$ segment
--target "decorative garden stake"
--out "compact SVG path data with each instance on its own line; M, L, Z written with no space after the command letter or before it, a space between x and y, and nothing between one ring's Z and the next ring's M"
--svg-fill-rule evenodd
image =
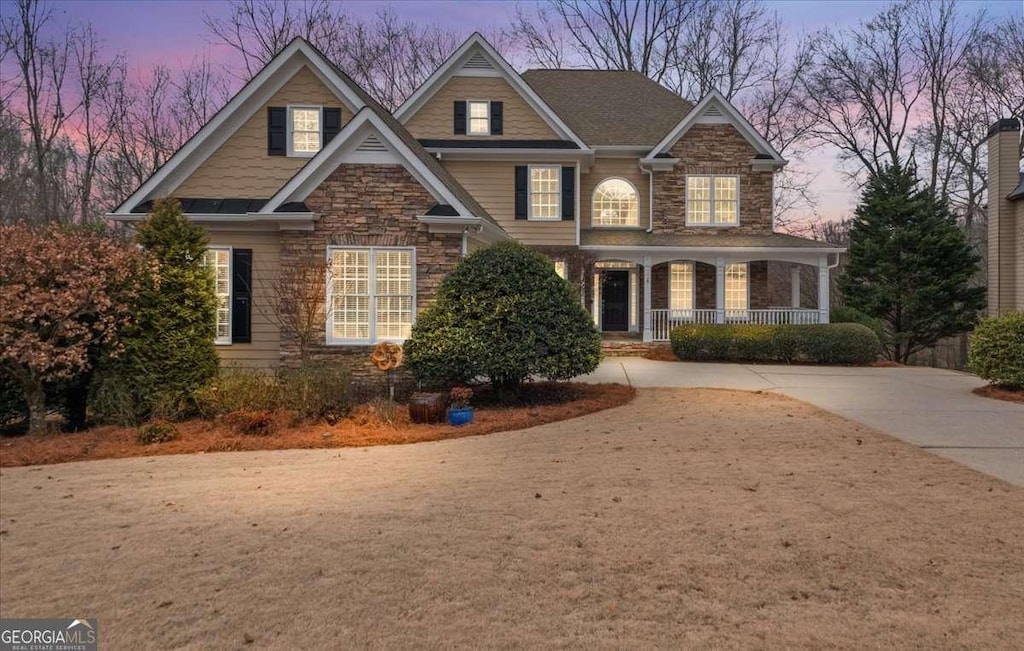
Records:
M378 369L385 372L388 388L389 400L394 401L394 371L401 366L403 359L403 348L398 344L383 342L376 345L371 355L371 360Z

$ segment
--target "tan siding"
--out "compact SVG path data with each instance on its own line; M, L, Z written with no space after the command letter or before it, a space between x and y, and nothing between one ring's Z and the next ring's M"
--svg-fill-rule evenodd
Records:
M1005 198L1019 182L1019 162L1017 144L1018 134L1011 131L1000 131L988 139L989 193L988 238L988 296L989 314L994 315L1024 309L1024 304L1019 300L1024 289L1021 282L1021 276L1024 272L1024 259L1020 255L1020 240L1024 238L1024 228L1017 214L1019 202L1011 202Z
M238 197L269 198L308 162L309 158L281 156L268 156L267 151L267 108L271 106L286 106L290 104L303 104L342 108L342 122L347 122L352 116L352 112L343 106L330 89L324 85L308 67L303 67L262 107L186 180L172 193L179 197L200 197L221 198Z
M1014 238L1016 242L1016 250L1015 261L1016 273L1015 277L1016 297L1015 306L1012 308L1016 311L1024 311L1024 200L1018 200L1014 203L1015 211L1015 229Z
M582 174L580 181L581 189L580 200L583 219L581 223L581 228L592 228L592 218L593 194L598 184L603 180L614 177L622 178L632 183L636 188L639 196L638 207L638 227L645 229L649 226L649 216L648 207L649 203L648 176L640 170L638 158L597 158L589 172Z
M531 221L515 219L514 188L514 169L517 163L510 161L448 161L442 163L463 186L500 224L512 237L528 245L575 245L575 221Z
M453 77L436 92L405 124L415 138L453 139L558 139L559 135L531 108L516 90L504 78L488 77ZM453 103L462 100L503 101L503 135L486 137L478 136L455 135L453 129Z
M234 248L252 249L253 257L252 342L248 344L236 344L215 346L224 366L276 366L280 360L280 329L275 316L278 299L276 286L280 271L280 258L281 236L279 232L224 231L209 230L210 246L230 246Z

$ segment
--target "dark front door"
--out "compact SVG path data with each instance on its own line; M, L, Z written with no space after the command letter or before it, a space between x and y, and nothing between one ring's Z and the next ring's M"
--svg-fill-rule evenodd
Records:
M602 290L602 309L601 322L603 331L627 331L629 323L629 271L623 270L605 270L603 275Z

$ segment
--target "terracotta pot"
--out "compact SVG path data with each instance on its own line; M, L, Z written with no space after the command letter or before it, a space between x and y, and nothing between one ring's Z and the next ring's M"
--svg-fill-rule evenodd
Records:
M415 393L410 397L408 405L410 417L413 423L423 424L428 423L432 424L444 422L446 417L447 403L447 395L442 393Z

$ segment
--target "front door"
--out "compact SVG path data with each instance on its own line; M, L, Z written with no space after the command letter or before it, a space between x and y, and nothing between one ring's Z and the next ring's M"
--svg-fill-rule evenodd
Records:
M629 270L604 270L601 295L602 301L602 307L601 322L603 331L627 331L629 324Z

